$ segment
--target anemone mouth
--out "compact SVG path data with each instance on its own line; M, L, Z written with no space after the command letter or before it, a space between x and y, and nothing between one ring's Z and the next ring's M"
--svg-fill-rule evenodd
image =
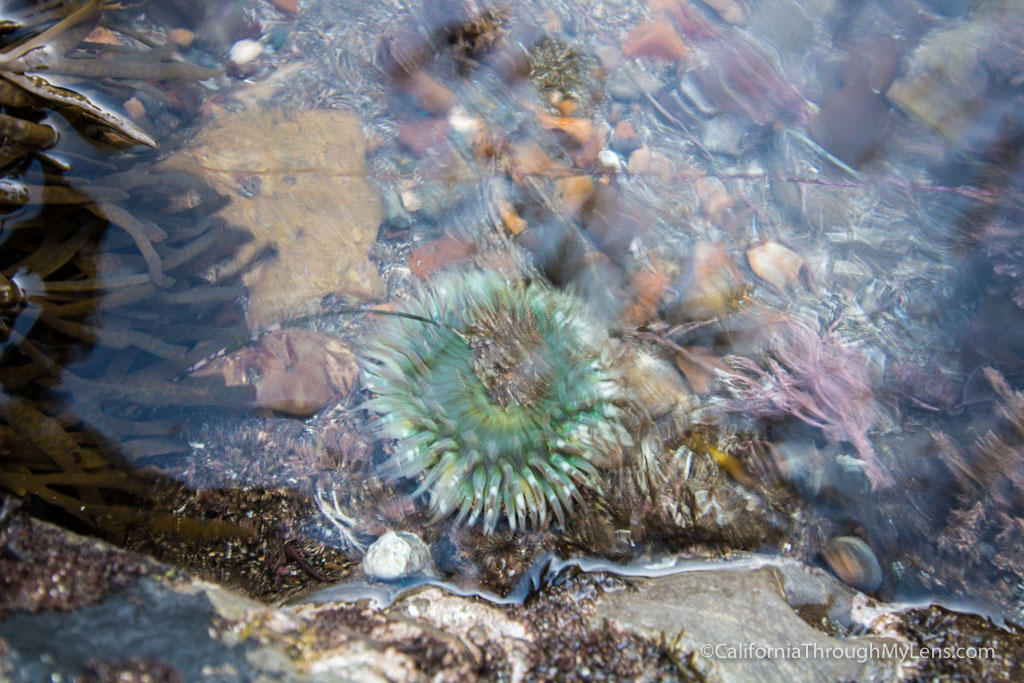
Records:
M562 525L584 488L599 489L599 468L611 467L630 440L620 421L618 384L602 360L602 336L578 299L543 284L506 280L496 274L474 273L446 277L420 289L403 311L438 323L434 324L398 317L386 320L367 352L366 385L375 395L365 406L378 414L377 436L399 440L397 448L385 465L387 475L422 479L414 495L427 495L432 523L457 513L456 524L482 522L486 534L504 517L513 529L545 525L553 514Z

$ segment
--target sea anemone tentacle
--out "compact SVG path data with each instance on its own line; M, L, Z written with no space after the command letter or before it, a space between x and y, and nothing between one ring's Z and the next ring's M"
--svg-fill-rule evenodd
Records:
M580 300L539 281L510 280L493 273L475 272L447 276L419 288L401 310L409 316L387 318L365 352L365 385L374 395L363 406L377 416L375 434L398 442L393 453L383 466L385 476L420 480L413 496L425 496L432 524L454 515L456 524L482 524L485 533L491 533L504 518L512 529L544 526L553 516L562 526L582 501L581 489L600 490L601 471L620 463L621 450L633 443L623 425L622 394L618 378L606 362L604 333Z

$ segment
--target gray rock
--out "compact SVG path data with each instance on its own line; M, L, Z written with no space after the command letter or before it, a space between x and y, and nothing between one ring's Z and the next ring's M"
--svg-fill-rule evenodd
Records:
M399 579L427 572L432 568L432 560L428 549L421 539L415 535L407 532L388 532L377 539L368 549L363 561L363 569L368 577L385 581Z
M656 637L664 632L681 659L691 655L711 681L817 681L889 679L896 677L896 662L872 658L871 645L878 651L891 641L878 638L835 639L809 626L786 601L785 579L803 599L825 598L830 591L805 576L784 577L776 567L758 569L701 571L636 581L636 590L607 593L599 600L593 618L597 624L607 618L638 634Z
M608 94L615 100L626 102L638 101L646 94L658 90L660 83L657 78L638 66L634 65L627 65L612 72L607 81Z
M746 126L741 121L734 117L726 115L720 115L713 118L704 125L701 142L712 153L738 157L741 152L740 142L746 130Z

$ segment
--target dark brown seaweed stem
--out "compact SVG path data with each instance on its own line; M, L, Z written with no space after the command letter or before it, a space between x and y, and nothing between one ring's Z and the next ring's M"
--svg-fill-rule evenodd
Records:
M174 283L174 279L164 275L160 258L147 235L147 227L126 210L116 205L105 202L100 202L95 205L94 212L101 217L109 220L123 229L132 237L146 262L151 280L158 286L166 288Z
M45 283L47 293L68 292L79 292L109 290L142 285L150 282L150 276L145 273L132 273L120 275L107 275L103 277L64 281L49 281Z
M105 399L122 400L148 406L160 406L195 407L200 405L247 409L252 407L255 396L255 390L252 385L226 386L220 378L208 378L208 381L170 382L141 376L137 373L130 384L118 384L84 380L65 376L64 383L77 392L90 393Z
M158 437L173 434L178 427L178 423L168 419L159 419L142 421L131 419L124 419L105 414L95 405L79 406L82 422L106 435L116 434L123 436L149 436Z
M134 59L120 57L113 59L56 59L49 64L46 72L74 76L140 79L156 81L165 80L203 80L223 75L219 69L205 68L182 62L162 62L145 58Z
M54 315L44 307L39 316L39 320L56 331L83 341L114 349L124 349L135 346L165 359L176 359L184 355L186 348L169 344L152 336L132 330L92 326L65 320Z
M49 237L43 240L39 247L24 261L20 268L28 271L42 278L47 277L70 261L93 235L98 226L94 221L92 225L84 225L74 231L70 237L55 244L50 241ZM4 274L12 274L17 271L7 270Z
M147 458L175 453L189 452L188 443L182 439L166 437L141 438L126 440L121 445L124 455L130 460L135 462Z
M97 187L85 187L79 188L60 185L50 185L36 186L32 185L25 188L28 193L28 202L34 204L87 204L97 201L122 201L128 198L127 194L115 188Z
M207 542L231 540L253 540L256 536L255 529L242 526L229 521L199 519L179 516L174 514L117 506L110 506L96 510L97 514L113 515L115 519L122 519L124 524L133 523L146 525L151 532L170 534L188 540Z
M249 540L255 537L255 530L222 520L206 520L182 517L171 514L130 507L86 504L70 496L56 492L44 485L35 475L13 474L0 470L0 484L14 491L30 492L48 503L58 506L70 514L109 533L121 533L127 525L145 525L153 532L171 534L185 539L202 541ZM91 475L105 481L106 475Z
M26 401L5 396L0 396L0 416L12 428L37 447L64 471L80 471L80 466L76 458L78 447L75 442L54 419L47 416Z
M88 2L75 11L69 14L54 25L30 39L17 44L0 52L0 70L8 70L17 72L22 66L21 59L35 50L44 48L70 29L83 22L98 16L100 12L99 0L88 0Z
M128 306L162 291L149 284L147 274L144 280L138 286L121 288L115 291L98 296L85 299L78 299L66 304L54 304L51 309L53 314L62 318L74 317L103 311L107 311L121 307ZM51 295L50 301L51 305L57 297Z
M68 29L52 40L46 45L47 59L47 66L54 60L58 60L79 46L82 42L98 25L99 15L87 19L75 26Z
M26 148L21 144L5 141L0 146L0 168L4 168L9 164L23 157L28 153Z
M47 416L25 401L0 395L0 415L7 424L42 451L65 472L82 472L80 451L77 444L54 419ZM81 486L77 491L82 500L88 503L102 505L104 501L96 489Z
M24 475L33 477L42 486L87 486L110 489L115 489L143 494L149 489L139 479L131 477L127 472L76 472L72 473L64 472L45 474Z
M207 231L207 232L179 249L167 253L163 258L163 266L166 271L171 271L196 257L210 248L222 236L216 231Z
M0 459L8 460L12 454L17 454L37 461L42 460L45 456L32 442L22 436L15 430L5 425L0 425L0 452L4 453L0 457Z
M51 360L36 347L32 342L28 340L22 335L14 330L9 330L9 340L13 343L40 368L56 380L73 376Z
M204 286L193 288L179 292L165 294L161 300L169 304L192 306L203 305L231 300L243 295L244 288L240 286Z
M92 519L85 512L86 506L77 499L65 494L58 493L44 486L34 483L34 475L18 474L6 472L0 468L0 485L21 496L31 493L48 503L55 505L63 509L68 513L86 523L92 524Z
M0 105L11 107L26 107L32 104L33 100L24 91L1 79L0 80Z
M52 146L57 140L57 132L49 126L30 122L10 115L0 114L0 136L8 140L22 143L35 148L43 148Z

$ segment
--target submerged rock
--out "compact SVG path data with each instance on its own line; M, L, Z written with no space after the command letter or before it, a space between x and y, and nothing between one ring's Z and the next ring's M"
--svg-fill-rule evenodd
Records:
M256 408L298 417L309 417L322 409L330 402L346 396L355 385L359 370L353 353L343 342L330 336L297 328L289 329L266 335L252 345L216 359L194 372L193 376L221 375L228 386L252 384L256 387Z
M214 120L200 131L193 143L161 164L167 168L195 174L232 200L218 214L229 223L249 229L254 239L239 249L234 258L211 273L213 280L227 278L246 267L243 281L250 291L247 318L250 329L259 329L320 311L320 301L330 293L358 302L376 299L383 293L378 270L366 256L384 214L379 192L365 179L365 144L360 120L352 114L323 110L289 113L278 111L246 111ZM250 263L270 247L277 255Z

